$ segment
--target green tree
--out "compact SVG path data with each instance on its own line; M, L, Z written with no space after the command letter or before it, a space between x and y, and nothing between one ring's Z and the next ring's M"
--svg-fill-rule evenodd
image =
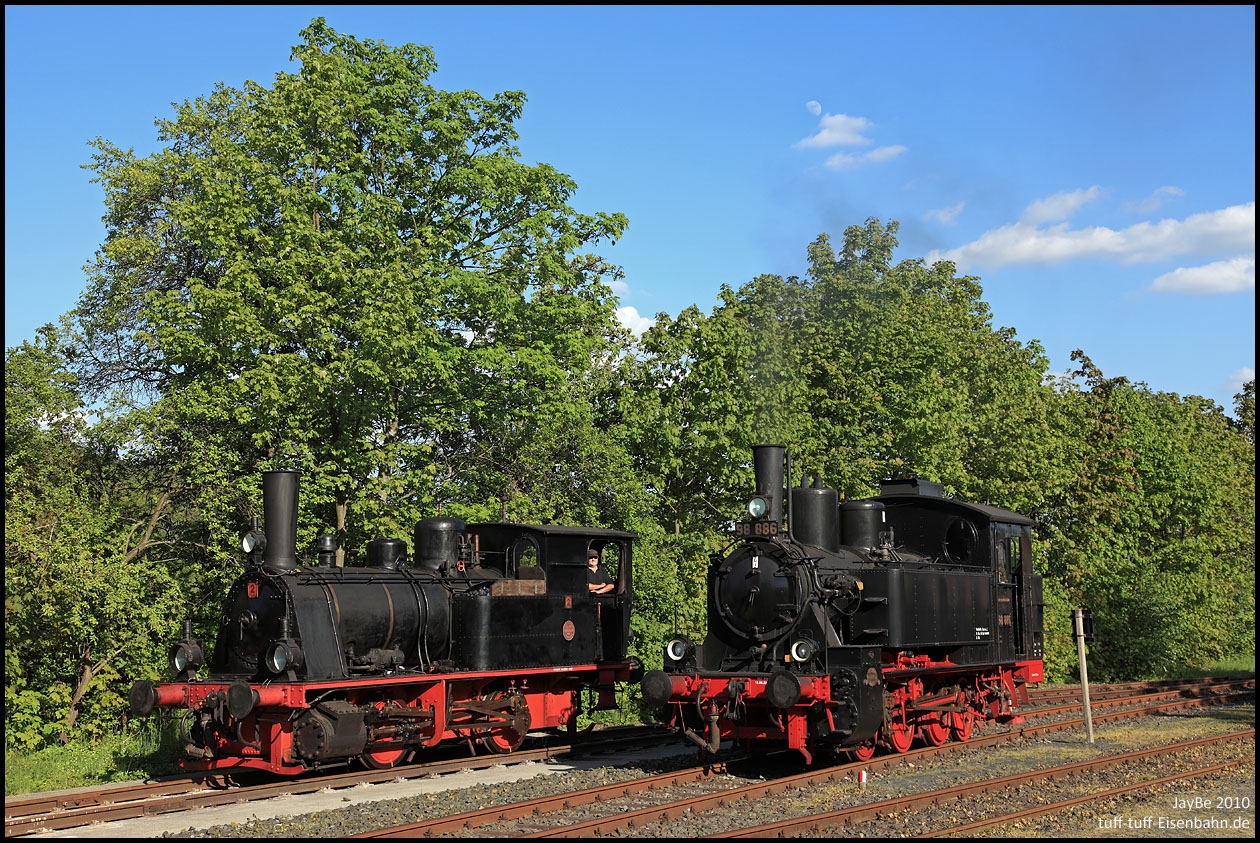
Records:
M874 219L846 230L844 246L834 255L825 235L810 246L810 274L818 295L817 315L807 321L806 351L811 409L815 415L817 457L847 497L873 494L881 477L917 475L943 483L966 499L988 502L1026 512L1038 505L1042 489L1062 482L1061 438L1053 428L1052 390L1043 384L1048 361L1038 342L1019 343L1012 328L995 328L977 278L955 276L953 264L944 261L927 268L921 260L891 261L897 224L882 225Z
M1243 385L1242 391L1234 396L1236 415L1236 425L1246 438L1249 443L1254 447L1255 443L1255 382L1254 378Z
M1075 476L1046 507L1041 520L1051 534L1048 572L1060 585L1069 605L1092 609L1098 638L1091 648L1091 674L1104 681L1158 675L1184 667L1205 667L1225 656L1245 653L1254 647L1254 447L1213 401L1154 392L1123 377L1107 378L1083 352L1077 350L1075 379L1061 385L1061 411L1073 435Z
M161 639L188 596L160 559L161 553L185 546L186 532L170 527L178 519L165 495L148 493L143 471L119 457L105 428L88 426L86 410L67 371L60 337L49 325L36 340L6 352L5 663L5 745L32 748L54 739L98 736L116 727L125 699L123 676L148 675L161 658Z
M316 18L293 50L295 72L177 104L173 117L157 121L160 151L143 158L98 138L90 169L105 191L107 233L72 321L77 335L65 351L84 398L102 408L104 422L75 431L85 442L57 462L75 477L39 479L26 499L11 491L6 562L14 595L5 663L22 666L10 688L45 695L9 700L46 713L57 676L66 676L63 709L74 706L82 687L107 688L119 711L128 678L157 675L163 646L190 606L198 634L212 630L225 583L238 571L230 553L249 518L261 514L258 470L290 467L303 471L299 547L331 528L352 553L376 536L408 536L416 520L448 506L478 516L622 525L634 522L643 502L615 440L600 438L594 405L605 397L628 338L616 322L610 282L620 271L584 250L625 231L625 216L573 210L574 180L546 164L525 165L515 145L525 95L441 91L428 83L437 66L429 47L394 47L341 35ZM19 589L81 595L81 608L33 609ZM48 647L48 667L37 670L30 654L57 635L79 642L86 626L98 631L77 649ZM41 511L65 512L57 546L38 546ZM121 649L124 635L143 640Z
M577 185L550 165L520 163L515 126L526 98L516 91L485 98L471 91L445 92L427 83L437 66L430 48L409 44L396 48L339 34L316 18L293 51L297 72L277 74L272 86L217 87L210 96L179 104L174 118L157 122L164 149L144 159L99 139L92 169L105 188L108 232L78 312L87 345L79 367L93 395L122 388L136 406L155 399L161 407L144 421L145 439L180 457L180 471L223 502L219 515L257 498L256 468L301 468L306 533L333 527L348 546L403 530L458 488L445 481L485 462L485 435L527 430L533 420L563 413L572 389L603 350L615 346L613 296L601 279L610 268L577 250L623 232L627 221L619 214L580 215L567 204Z

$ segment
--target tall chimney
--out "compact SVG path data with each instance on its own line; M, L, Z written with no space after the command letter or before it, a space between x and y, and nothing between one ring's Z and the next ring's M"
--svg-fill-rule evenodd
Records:
M786 448L781 445L758 445L752 447L756 482L756 494L766 499L769 506L767 516L783 527L784 489L784 459Z
M263 473L263 497L264 529L267 539L263 554L263 565L279 571L293 570L297 565L296 549L299 471L270 471Z

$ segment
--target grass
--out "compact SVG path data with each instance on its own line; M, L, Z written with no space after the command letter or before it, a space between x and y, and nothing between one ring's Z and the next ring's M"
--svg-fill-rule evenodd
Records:
M181 749L173 720L160 727L156 720L135 731L124 735L112 735L93 745L83 742L52 746L31 753L6 749L5 778L5 795L41 792L160 777L181 772L177 762Z
M182 772L177 762L181 749L174 719L150 720L140 729L130 734L112 736L93 746L76 743L51 747L33 752L20 752L6 749L5 780L6 796L161 777ZM1228 659L1208 667L1179 671L1178 675L1159 678L1194 678L1255 673L1255 656Z
M1207 668L1192 668L1180 671L1177 676L1168 678L1203 678L1213 676L1220 676L1240 674L1255 674L1255 658L1253 653L1249 658L1238 658L1224 660Z

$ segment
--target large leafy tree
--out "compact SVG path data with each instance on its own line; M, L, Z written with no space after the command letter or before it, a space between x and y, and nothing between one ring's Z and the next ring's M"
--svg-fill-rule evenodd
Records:
M1206 667L1222 657L1242 654L1254 647L1254 591L1255 513L1254 445L1215 403L1196 397L1154 392L1123 377L1106 377L1082 351L1073 353L1080 366L1060 388L1059 412L1071 434L1074 471L1070 481L1049 497L1041 519L1051 537L1046 572L1060 588L1067 608L1083 606L1093 610L1098 639L1091 648L1091 675L1104 680L1159 675L1183 667Z
M159 661L171 617L180 617L189 595L182 590L177 559L200 556L197 531L175 507L147 466L121 454L110 424L90 425L73 377L67 372L60 336L49 327L35 340L5 353L5 747L36 747L48 741L82 735L97 736L116 727L125 700L126 676L147 675Z
M714 525L733 516L733 502L748 491L747 453L753 443L773 440L791 446L799 469L818 472L847 498L875 494L880 478L916 474L944 483L964 496L1027 511L1037 506L1046 488L1061 483L1066 459L1053 408L1054 390L1043 382L1047 361L1038 343L1020 344L1011 328L994 328L977 279L956 276L951 263L892 262L897 226L872 219L847 229L839 251L824 234L808 246L810 272L806 279L759 276L736 290L724 288L710 317L690 308L674 321L664 317L644 338L645 359L635 397L659 422L637 446L647 475L655 477L675 524Z
M101 139L91 166L106 192L108 234L78 312L86 344L79 368L93 394L119 389L150 410L144 426L148 442L162 445L203 496L219 500L212 518L242 515L231 507L255 488L257 467L301 468L303 505L352 545L378 534L396 535L467 482L467 470L496 463L486 437L510 445L538 419L564 414L584 373L617 342L605 263L578 253L583 247L621 234L627 222L620 214L581 215L568 205L576 184L551 166L519 162L514 122L522 113L524 94L439 91L427 82L437 66L430 48L408 44L397 48L336 33L316 18L293 50L296 72L277 74L271 86L217 87L210 96L181 103L172 119L158 121L162 151L141 159Z
M809 370L810 408L816 419L813 449L847 496L873 494L881 477L917 475L941 482L964 497L1026 511L1038 505L1042 490L1057 483L1055 466L1062 466L1061 437L1054 430L1051 389L1042 383L1048 362L1038 342L1020 343L1011 328L995 328L977 278L955 275L953 264L942 262L927 267L920 259L891 263L897 224L883 225L873 219L845 231L845 244L834 254L825 235L810 246L811 273L818 296L818 317L809 320L806 342Z

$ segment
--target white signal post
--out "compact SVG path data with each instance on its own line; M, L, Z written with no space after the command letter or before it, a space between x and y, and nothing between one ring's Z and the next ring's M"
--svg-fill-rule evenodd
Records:
M1085 642L1086 637L1085 628L1085 611L1081 609L1073 609L1074 632L1078 653L1087 738L1089 743L1094 744L1094 737L1092 725L1092 717L1089 697Z

